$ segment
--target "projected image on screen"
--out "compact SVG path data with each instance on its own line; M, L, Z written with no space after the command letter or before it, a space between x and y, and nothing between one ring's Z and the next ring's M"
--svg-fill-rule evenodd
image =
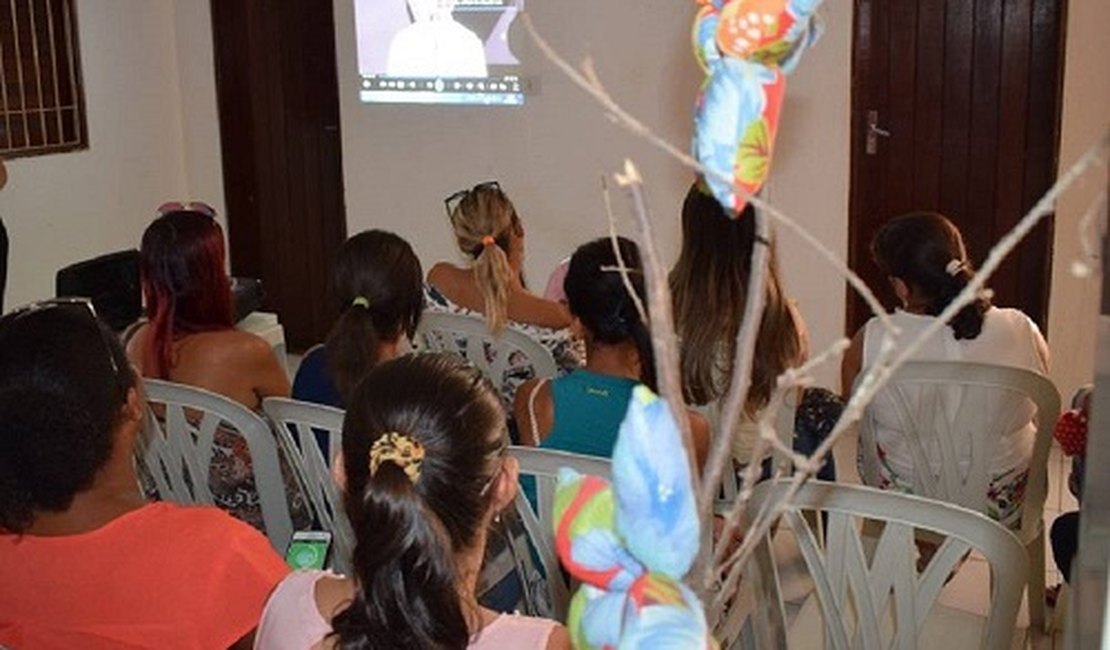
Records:
M520 61L513 51L509 32L525 0L354 0L360 76L361 80L360 98L363 103L394 103L523 105L525 85L520 76Z

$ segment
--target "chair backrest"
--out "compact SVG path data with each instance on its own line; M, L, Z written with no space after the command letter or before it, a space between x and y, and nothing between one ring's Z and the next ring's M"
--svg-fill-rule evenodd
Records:
M510 407L516 387L525 380L535 378L554 377L557 372L557 366L551 352L537 341L517 330L507 327L496 336L490 332L484 319L478 316L430 311L425 311L416 332L420 348L425 351L456 353L481 370L492 382L502 396L503 401L508 400ZM511 375L515 383L506 381Z
M276 551L284 554L293 534L293 523L280 465L278 444L270 428L262 418L247 408L222 396L199 388L146 378L144 382L148 405L144 430L135 454L143 472L152 480L160 499L186 504L216 505L211 486L212 464L222 437L239 435L246 442L265 532Z
M1017 420L1034 410L1036 430L1023 504L1019 537L1028 542L1042 531L1042 512L1047 489L1047 460L1053 428L1060 411L1060 397L1053 383L1044 376L1026 369L966 362L938 362L918 361L905 364L867 408L859 425L861 474L865 484L878 486L881 463L874 440L880 409L886 418L896 418L897 428L912 451L914 467L913 493L986 513L992 461L998 450L999 441L1023 424Z
M573 469L583 474L598 476L608 480L610 476L610 461L606 459L532 447L511 446L508 453L519 461L521 477L533 477L535 482L535 507L521 490L515 497L515 509L522 521L536 555L541 562L548 587L550 601L556 620L565 620L570 598L570 586L564 577L554 545L554 523L552 514L556 484L559 470L564 467Z
M883 648L914 649L938 596L952 573L959 570L968 551L979 551L991 567L991 604L978 647L985 650L1009 649L1022 597L1028 564L1026 552L1014 535L989 518L967 509L910 495L862 487L812 481L804 485L783 511L783 519L794 535L809 574L814 583L826 648L873 650ZM760 541L746 569L749 583L756 590L753 623L758 647L786 647L785 609L772 550L772 530ZM790 487L789 480L758 485L748 506L747 517L753 517L767 504L777 503ZM918 571L914 530L925 530L944 539L924 570ZM824 534L806 521L805 510L822 514L813 520L825 523ZM881 531L862 525L866 522L882 522Z
M351 557L354 547L355 539L344 509L342 495L334 481L331 469L341 449L344 411L332 407L284 398L269 397L263 400L262 409L271 422L276 437L288 457L298 459L292 466L301 473L300 479L322 528L333 535L332 567L340 573L349 573Z

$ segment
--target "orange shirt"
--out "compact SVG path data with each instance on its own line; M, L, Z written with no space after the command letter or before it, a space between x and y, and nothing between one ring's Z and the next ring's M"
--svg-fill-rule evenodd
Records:
M181 506L167 503L154 503L128 513L95 530L82 534L58 537L0 534L0 646L42 650L146 648L215 650L229 646L256 627L265 602L271 590L289 571L261 533L214 508Z

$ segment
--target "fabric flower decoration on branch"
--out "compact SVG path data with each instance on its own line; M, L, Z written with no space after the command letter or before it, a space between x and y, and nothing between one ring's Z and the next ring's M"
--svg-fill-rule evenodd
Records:
M667 404L641 385L634 390L613 454L613 483L567 469L561 471L554 504L555 546L565 568L583 583L570 603L568 627L576 649L622 649L695 650L714 647L699 599L681 581L698 554L700 535L691 470L681 434Z
M712 193L722 205L738 214L747 204L747 196L759 192L769 174L786 85L786 77L797 65L802 55L820 36L823 29L815 12L823 0L696 0L700 6L695 19L693 33L695 55L707 75L707 80L698 98L693 145L695 159L715 173L706 177Z

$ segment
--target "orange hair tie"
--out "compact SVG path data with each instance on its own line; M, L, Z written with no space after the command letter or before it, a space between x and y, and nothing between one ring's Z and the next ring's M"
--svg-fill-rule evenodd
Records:
M483 237L481 241L482 245L486 247L491 246L496 244L496 239L492 236L488 235Z

